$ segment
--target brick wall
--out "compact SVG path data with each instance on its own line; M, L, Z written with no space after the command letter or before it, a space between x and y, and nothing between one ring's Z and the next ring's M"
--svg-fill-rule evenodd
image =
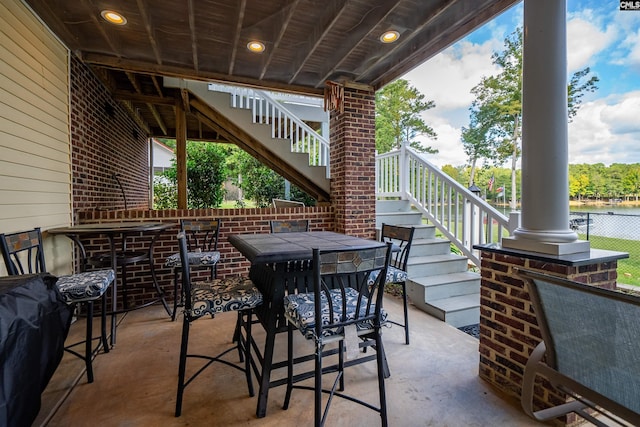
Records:
M333 112L331 116L331 202L335 210L336 231L365 238L375 238L375 94L371 88L362 86L352 87L346 85L344 89L344 113L340 114Z
M72 154L73 205L74 213L97 210L124 209L123 196L113 175L118 174L126 195L128 208L148 208L149 198L149 173L148 144L146 132L134 122L120 103L114 100L90 69L73 56L71 60L70 117Z
M161 233L154 247L154 265L160 287L166 292L168 300L173 301L173 270L164 267L164 261L170 255L178 252L178 248L176 236L179 230L179 219L184 218L219 218L221 222L218 248L221 253L221 259L217 269L219 277L247 274L250 264L227 240L228 235L242 233L270 233L269 221L273 219L278 220L302 218L309 219L310 231L335 231L334 215L332 206L298 208L205 209L187 210L150 210L88 211L79 214L79 224L139 221L156 221L175 225ZM151 277L147 263L140 263L127 268L127 282L131 290L128 295L129 304L133 305L153 299L157 296L151 287ZM103 237L82 240L89 256L98 252L107 252L109 248L107 239ZM128 237L127 244L128 249L144 249L148 246L149 237L138 234Z
M480 355L479 376L512 397L520 398L524 368L530 354L541 340L541 335L525 284L514 272L514 267L540 272L604 288L615 289L617 274L617 262L606 262L577 266L558 264L482 250L481 271L480 337L479 349ZM556 393L549 384L541 382L535 394L538 409L566 402L565 396ZM578 421L574 415L570 415L563 421L556 421L554 425L569 425Z

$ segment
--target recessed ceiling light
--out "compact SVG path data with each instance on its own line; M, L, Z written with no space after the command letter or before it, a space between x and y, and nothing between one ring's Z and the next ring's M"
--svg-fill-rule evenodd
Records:
M110 10L103 10L101 13L102 18L111 23L117 25L125 25L127 22L126 18L121 14L117 12Z
M255 41L250 41L247 45L247 49L253 52L257 53L261 53L265 50L265 46L262 42L253 40Z
M392 43L398 40L399 36L399 32L392 30L391 31L387 31L380 36L380 41L384 43Z

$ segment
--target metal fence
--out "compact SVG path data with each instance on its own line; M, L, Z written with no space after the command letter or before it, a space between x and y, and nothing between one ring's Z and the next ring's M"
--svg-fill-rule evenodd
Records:
M612 212L605 213L579 212L570 212L570 227L580 235L588 240L590 236L597 236L621 239L632 241L632 244L637 245L640 249L640 215L619 214Z

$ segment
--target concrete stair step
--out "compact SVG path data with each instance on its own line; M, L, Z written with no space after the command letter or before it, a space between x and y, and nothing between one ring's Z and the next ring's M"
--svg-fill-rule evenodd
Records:
M431 276L445 274L461 272L467 271L468 267L468 258L450 253L440 255L423 256L415 257L410 257L407 263L407 272L409 277Z
M426 302L439 299L470 294L478 294L480 291L480 275L476 273L467 271L458 273L440 275L434 276L412 277L407 280L407 292L412 300L421 300Z
M471 294L454 297L435 300L425 303L414 302L414 305L419 307L424 311L441 320L457 328L478 323L480 316L480 298L479 294Z
M384 223L398 225L420 225L422 222L422 213L418 211L412 211L408 212L396 212L376 213L376 228L381 228L383 222Z
M433 255L443 255L451 252L451 245L448 240L436 238L424 238L416 239L414 231L414 238L411 246L409 258Z

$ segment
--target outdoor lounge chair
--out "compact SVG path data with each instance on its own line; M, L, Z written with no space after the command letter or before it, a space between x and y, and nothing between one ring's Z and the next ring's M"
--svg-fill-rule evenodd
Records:
M534 272L518 270L518 274L526 280L543 341L534 349L525 367L521 399L522 406L526 413L537 420L545 421L573 412L599 426L606 426L601 417L615 416L623 419L635 426L640 425L640 298L630 295ZM576 400L546 409L534 408L534 389L537 375L545 377L557 389ZM606 411L596 416L594 411Z

